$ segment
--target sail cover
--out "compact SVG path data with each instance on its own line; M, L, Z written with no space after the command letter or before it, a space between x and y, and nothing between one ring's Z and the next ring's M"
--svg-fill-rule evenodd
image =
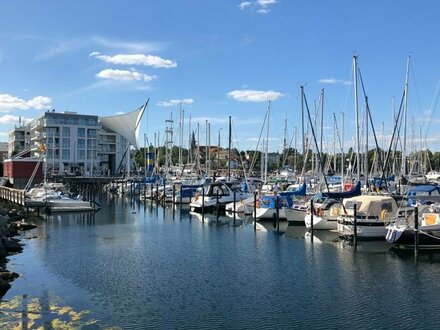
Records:
M128 113L119 115L112 116L100 117L99 118L103 126L110 129L124 137L127 141L137 149L138 148L139 134L140 122L149 100L143 105L137 109Z

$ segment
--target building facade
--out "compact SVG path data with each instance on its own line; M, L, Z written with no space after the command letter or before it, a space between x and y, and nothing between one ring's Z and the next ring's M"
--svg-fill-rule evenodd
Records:
M102 126L98 116L77 114L76 112L57 112L51 109L30 122L27 126L30 138L30 147L32 156L37 158L42 157L44 158L48 175L82 175L86 176L97 175L109 175L118 174L118 166L124 166L126 161L125 152L128 146L125 138L118 134ZM23 134L16 132L17 128L9 134L10 139L9 144L13 146L13 138Z

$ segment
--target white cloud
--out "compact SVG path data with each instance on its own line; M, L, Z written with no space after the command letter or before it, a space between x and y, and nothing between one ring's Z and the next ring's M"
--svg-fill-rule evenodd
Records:
M244 10L248 8L254 7L257 13L262 14L268 14L270 11L269 7L278 3L278 1L276 0L256 0L252 2L250 1L241 2L238 7L242 10Z
M246 1L247 2L243 2L239 4L239 7L242 11L243 10L246 8L251 6L252 4L252 2Z
M96 75L97 78L106 79L118 80L127 81L143 81L148 82L154 79L156 77L144 74L134 70L126 70L110 69L106 69L101 71Z
M337 79L331 78L327 78L325 79L320 79L319 82L325 84L339 84L346 85L350 85L353 83L350 81Z
M126 113L122 111L121 111L119 111L114 114L116 115L121 115Z
M51 98L48 97L38 96L26 102L29 107L38 110L48 109L50 108Z
M8 114L6 115L0 116L0 124L15 124L19 123L20 118L23 123L31 121L28 119L21 117Z
M267 9L262 8L262 9L257 10L257 13L263 14L267 14L271 11L268 9Z
M283 97L283 94L281 93L269 90L269 91L246 90L235 90L228 93L227 94L228 97L238 101L247 102L261 102L272 101L276 100L281 97Z
M47 109L51 108L50 103L51 105L52 99L44 96L38 96L31 99L27 101L12 95L8 94L0 94L0 112L9 112L15 110L21 110L34 109L38 110Z
M154 52L161 51L165 48L165 44L156 42L140 42L124 41L116 39L109 39L98 36L93 36L85 38L69 39L62 39L54 40L39 36L18 36L21 38L32 39L36 39L43 45L44 49L35 56L35 60L46 60L68 53L72 53L84 49L88 49L92 47L100 46L101 48L110 49L131 53L135 53Z
M92 42L97 44L106 48L123 50L127 51L131 53L154 52L160 51L164 49L164 44L156 42L136 42L124 41L117 39L111 39L105 38L98 36L94 36L90 38Z
M192 99L170 99L172 100L165 101L161 101L157 102L157 106L167 107L174 106L181 104L191 104L195 101Z
M277 0L259 0L255 1L261 6L264 7L268 7L266 6L272 5L277 3Z
M89 56L97 58L105 62L114 64L123 65L141 65L148 66L156 68L172 68L177 67L177 63L168 59L164 59L158 56L151 55L137 54L120 54L112 56L102 55L98 52L92 52Z

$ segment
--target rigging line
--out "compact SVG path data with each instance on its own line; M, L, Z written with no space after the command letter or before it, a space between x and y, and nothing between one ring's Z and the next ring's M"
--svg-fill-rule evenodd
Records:
M320 165L322 174L324 178L325 186L326 184L327 191L329 191L329 187L328 184L327 179L324 173L324 167L321 155L321 151L319 149L316 137L312 123L310 112L305 94L303 94L304 100L310 124L313 137L315 144Z
M422 109L420 98L420 95L417 82L415 77L413 65L412 61L410 61L410 67L412 75L414 81L414 85L416 94L416 98L418 105L418 109Z
M358 69L361 85L365 100L366 105L366 109L369 120L371 124L374 139L376 147L376 150L378 154L378 163L380 164L382 172L382 176L384 176L385 169L382 162L379 146L376 134L374 125L371 114L370 107L369 109L368 97L366 94L365 88L362 75L360 69ZM368 158L368 150L366 150L366 155L364 156ZM385 179L385 183L387 182L385 178L384 177L381 179ZM368 167L366 170L368 173Z
M266 110L265 116L263 121L263 125L261 126L260 135L258 139L256 147L254 153L253 158L249 171L252 172L254 167L256 163L257 158L257 154L259 145L263 132L267 118L268 114L268 110Z
M245 179L246 181L248 176L246 170L246 169L244 165L243 159L241 153L239 152L240 148L238 141L239 141L238 136L237 138L236 131L233 120L231 118L231 125L233 129L232 131L236 141L238 154L239 155L240 163L242 167ZM232 141L232 144L234 144L234 138Z
M398 125L398 123L400 120L401 119L400 116L402 114L403 104L404 106L405 94L406 94L405 90L404 90L399 108L398 114L397 116L396 123L394 126L393 132L390 143L388 151L386 155L386 158L384 162L384 168L387 169L388 163L390 157L392 145L393 145L394 139ZM379 187L382 183L382 178L381 178Z
M349 79L346 80L347 90L346 89L345 103L342 108L344 113L347 113L347 110L349 101L349 97L353 88L350 87L354 84L353 82L353 78L354 72L353 74L354 69L352 65L350 67L350 72Z
M427 139L427 135L431 125L433 118L434 113L437 106L440 95L440 79L437 84L436 90L431 104L431 114L426 128L424 140L426 141Z

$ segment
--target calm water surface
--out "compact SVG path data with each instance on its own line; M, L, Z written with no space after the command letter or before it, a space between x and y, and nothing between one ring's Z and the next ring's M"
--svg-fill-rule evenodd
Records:
M255 233L252 223L238 220L235 227L232 220L220 217L218 225L213 215L203 223L199 217L183 210L159 207L150 204L132 203L122 198L103 195L100 200L104 207L94 216L88 214L52 215L36 229L23 235L33 239L22 239L26 246L23 253L10 258L9 269L21 275L4 298L0 323L3 328L18 324L28 326L61 322L68 326L96 328L119 327L125 329L161 328L166 329L182 328L263 329L301 328L320 329L336 328L343 329L363 328L438 329L440 322L439 303L440 289L440 257L436 255L423 255L417 265L411 255L394 254L384 242L361 243L356 251L347 244L336 242L331 233L317 233L312 243L302 228L289 227L283 236L276 234L271 224L259 225Z

